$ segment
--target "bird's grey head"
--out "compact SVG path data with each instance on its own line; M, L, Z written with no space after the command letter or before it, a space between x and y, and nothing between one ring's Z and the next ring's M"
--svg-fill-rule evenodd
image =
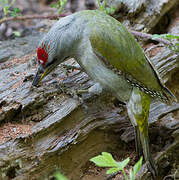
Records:
M38 85L39 82L48 74L61 62L57 63L57 57L55 57L55 50L53 46L53 44L51 44L47 41L43 40L40 44L38 48L37 49L37 59L38 69L35 77L32 84L34 86Z
M45 36L39 45L37 49L37 56L38 70L32 84L34 86L38 85L39 82L48 74L59 64L69 57L71 56L72 50L71 50L74 43L74 39L77 39L73 37L73 17L68 16L64 18L57 22Z

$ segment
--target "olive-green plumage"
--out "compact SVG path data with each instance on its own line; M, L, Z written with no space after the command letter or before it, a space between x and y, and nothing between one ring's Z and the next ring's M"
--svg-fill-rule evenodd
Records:
M164 86L152 64L145 55L142 49L135 39L122 24L113 18L97 10L95 11L82 11L71 15L61 19L54 25L41 42L39 46L46 44L51 48L45 50L48 55L48 59L43 60L39 58L44 56L40 54L37 58L39 62L39 69L33 82L33 85L36 85L60 63L70 57L74 57L80 65L92 79L98 83L101 88L109 91L121 101L125 102L131 122L135 128L136 132L136 149L140 156L142 152L145 159L149 164L149 169L153 175L156 175L156 169L149 149L148 134L148 121L151 98L159 98L162 102L171 103L175 98L169 90ZM40 52L45 52L41 48Z
M85 23L88 28L88 34L91 45L95 54L99 56L105 65L118 71L134 86L138 87L138 88L151 96L159 99L166 103L170 103L176 98L168 90L164 85L150 61L147 58L142 49L136 40L120 22L110 16L109 16L102 12L98 11L82 11L77 14Z
M95 24L95 20L91 22L91 33L90 38L93 49L101 55L115 68L126 74L130 75L136 80L145 86L152 90L161 91L161 86L157 77L153 69L147 60L143 51L132 35L128 32L124 26L120 24L117 20L108 16L105 19L106 23L103 23L103 18L107 16L101 15L102 16L92 17L98 21L98 24L94 25Z

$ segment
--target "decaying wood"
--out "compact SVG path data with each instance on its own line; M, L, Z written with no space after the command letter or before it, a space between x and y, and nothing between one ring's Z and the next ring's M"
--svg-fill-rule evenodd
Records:
M22 135L5 143L0 146L0 171L3 177L9 176L10 171L15 171L14 178L29 179L26 177L31 177L31 179L43 179L53 173L55 169L59 169L66 173L70 179L76 179L82 174L80 170L90 158L99 153L108 149L115 149L116 145L120 146L119 136L127 142L133 140L133 133L132 129L129 131L130 124L127 116L125 107L121 106L115 108L113 98L109 95L103 95L96 97L87 94L83 97L87 110L78 100L71 97L64 92L64 86L69 89L86 88L93 84L88 78L86 74L77 71L70 73L67 78L63 73L63 67L58 67L56 71L45 80L39 88L30 89L31 81L26 81L16 88L11 88L26 76L31 77L31 73L27 71L27 75L21 74L13 82L7 79L5 80L11 82L11 85L1 91L1 102L5 101L1 107L1 121L8 119L12 121L14 119L23 121L29 123L30 120L39 121L32 126L31 133L26 135ZM156 121L170 112L177 112L179 108L179 103L172 106L168 106L161 103L152 105L150 121ZM170 66L165 66L166 62L160 61L162 57L155 63L160 67L159 71L171 72L169 77L167 77L168 82L172 74ZM178 57L173 55L169 50L167 62L173 58L173 65L176 65ZM19 65L10 70L12 73L17 71L18 67L23 65ZM63 87L59 83L64 76ZM24 69L26 69L27 64L23 64ZM173 73L177 67L173 66ZM171 128L175 129L178 123ZM5 73L2 69L0 73ZM16 112L21 112L15 116ZM15 112L9 114L7 112ZM157 58L152 61L157 61ZM11 104L13 101L14 105Z
M7 17L0 19L0 24L11 21L25 21L31 19L31 20L34 19L59 19L60 17L64 17L70 14L58 14L56 15L33 15L19 16L11 17Z
M167 13L178 5L178 1L176 0L157 0L159 1L153 0L148 1L144 0L130 0L126 1L116 0L111 0L107 1L108 6L112 6L117 7L114 16L126 25L135 30L140 31L148 32L152 30L166 13ZM130 18L125 18L127 17L123 15L123 12L127 14Z
M78 70L73 71L69 70L65 72L63 66L61 65L43 81L40 87L36 88L31 88L32 80L36 70L36 66L29 66L29 62L19 60L15 63L6 62L2 68L0 68L0 123L6 125L7 121L16 124L23 124L28 125L29 131L17 134L17 127L13 129L15 136L4 140L0 147L0 179L13 179L17 180L22 179L50 179L56 169L63 172L68 176L70 180L77 180L83 177L83 171L86 164L90 158L104 151L111 152L118 156L122 156L126 152L130 154L135 148L131 142L134 138L133 128L131 126L124 105L116 105L116 102L112 96L103 92L100 96L96 96L89 94L82 94L83 103L76 96L72 96L73 92L78 89L85 89L94 84L85 73ZM151 148L159 168L160 173L166 174L165 169L168 168L168 160L174 171L179 158L177 158L179 142L178 133L179 103L174 103L171 107L157 102L153 102L151 106L150 119L150 130ZM161 76L172 91L178 96L178 82L176 77L179 73L179 58L178 54L165 47L161 47L160 52L155 56L151 58L151 60L160 73ZM139 174L140 179L146 179L148 175L145 165ZM76 65L73 60L68 60L67 65Z

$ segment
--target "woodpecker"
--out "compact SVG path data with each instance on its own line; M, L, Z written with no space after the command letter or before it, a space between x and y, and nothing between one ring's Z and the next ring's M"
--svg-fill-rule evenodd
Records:
M158 99L163 102L169 104L176 100L175 96L167 89L149 59L147 58L142 49L136 40L121 23L112 17L98 10L84 10L65 17L56 22L42 40L37 49L37 55L38 69L32 84L34 87L59 64L70 58L75 58L84 71L105 90L109 91L113 95L120 101L125 103L128 111L129 118L135 130L136 149L139 156L143 154L144 158L147 163L149 171L156 177L157 173L157 169L155 165L149 148L148 125L149 114L151 99Z

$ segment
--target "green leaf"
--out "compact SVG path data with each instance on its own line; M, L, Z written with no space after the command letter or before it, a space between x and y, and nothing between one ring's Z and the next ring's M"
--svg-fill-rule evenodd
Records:
M13 34L18 37L22 36L20 35L22 34L18 31L13 31Z
M179 36L170 34L164 34L164 37L170 40L173 39L179 39Z
M51 4L50 7L53 8L57 8L59 6L56 4Z
M9 12L9 6L4 6L3 9L4 14L6 17Z
M16 0L11 0L11 2L9 4L10 7L14 4Z
M157 38L164 38L170 40L175 39L179 39L179 36L170 34L159 34L161 35L157 34L153 34L152 37L153 41L154 40Z
M121 170L118 168L111 168L107 170L106 173L107 174L112 174L117 172Z
M67 3L67 0L62 0L58 1L60 2L58 9L58 13L61 14L65 7Z
M128 158L127 158L121 162L118 162L118 166L120 170L122 170L126 167L130 160L129 156Z
M114 167L118 168L118 164L113 158L111 154L106 152L102 152L102 155L99 155L90 159L90 161L91 161L97 165L97 166L102 167Z
M20 9L16 7L12 9L14 10L13 11L17 13L20 13Z
M152 40L154 40L158 38L161 38L161 35L155 34L152 35Z
M18 8L13 8L13 10L8 12L10 13L10 15L14 17L17 17L15 16L20 15L20 9Z
M55 4L53 4L49 5L53 8L57 8L58 9L58 13L61 14L64 9L66 5L68 0L57 0L59 1Z
M0 4L2 7L7 5L8 4L8 0L0 0Z
M101 5L100 0L97 0L98 5L100 10L101 10Z
M143 158L142 156L139 161L135 164L133 168L134 176L136 176L136 175L142 166L142 162Z
M99 1L101 0L97 0L97 1L99 8L100 11L105 11L106 4L106 0L105 0L102 2Z
M68 180L65 176L58 172L57 171L54 175L57 180Z
M132 167L129 172L129 176L130 180L135 180L134 171L133 173Z
M110 14L111 15L115 13L115 7L113 6L112 5L109 9L108 6L105 10L105 12L106 14Z

